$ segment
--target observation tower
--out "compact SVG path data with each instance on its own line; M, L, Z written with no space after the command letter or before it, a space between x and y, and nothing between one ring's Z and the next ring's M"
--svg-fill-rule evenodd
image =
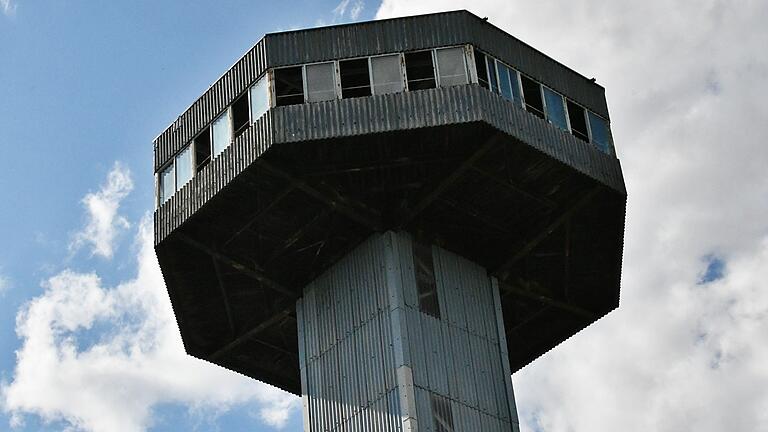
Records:
M614 150L604 88L465 10L435 14L267 34L154 140L154 168L157 180L157 206L154 216L155 248L187 353L301 396L305 431L504 432L520 430L510 375L618 306L626 197L621 167Z

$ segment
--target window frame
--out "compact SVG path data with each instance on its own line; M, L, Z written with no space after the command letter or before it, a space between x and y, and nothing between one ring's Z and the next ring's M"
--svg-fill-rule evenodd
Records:
M413 90L410 89L409 80L407 74L407 65L405 57L407 53L412 53L429 52L432 64L433 79L435 83L435 88L439 87L438 69L436 56L435 49L422 49L418 50L414 50L406 52L401 52L401 65L402 73L404 77L404 91L417 91L421 89ZM369 72L371 69L369 67Z
M254 118L253 107L252 91L256 86L262 79L266 80L267 92L267 109L262 115L266 114L270 110L274 107L274 105L271 88L271 74L267 72L263 74L258 77L249 85L247 90L249 101L249 112L250 124L253 125L258 118Z
M328 61L323 61L307 63L301 65L302 69L302 81L304 97L304 104L309 103L315 103L338 99L341 99L341 93L340 74L338 60L326 60ZM307 66L310 66L324 64L328 64L332 64L333 70L332 74L334 82L333 84L334 92L334 98L321 101L308 101L309 94L308 89L307 70L306 72Z
M370 56L358 56L356 57L352 57L340 59L336 60L337 66L338 81L339 91L339 99L353 99L359 97L364 97L373 96L373 87L371 65ZM343 89L341 81L341 62L352 61L354 60L365 60L367 65L368 79L369 81L370 95L366 96L358 96L346 98L343 97Z
M439 47L432 49L433 65L435 74L436 88L443 87L452 87L458 85L466 85L472 83L472 77L468 65L466 45L453 45L449 46ZM462 49L462 59L466 78L466 82L463 84L443 85L442 81L442 77L440 73L440 67L437 52L438 50L457 49L457 48Z
M567 106L566 101L566 96L550 87L544 84L539 83L540 91L542 99L544 110L545 120L549 123L555 126L562 131L567 132L572 134L572 131L568 114ZM566 129L561 128L550 119L550 117L547 105L547 100L545 92L545 88L559 96L562 103L562 108L565 119Z
M371 84L371 96L382 95L375 92L375 87L373 73L372 59L375 58L393 56L398 56L399 58L400 77L402 86L402 90L396 92L388 93L384 93L384 95L389 94L401 93L407 91L407 81L405 73L404 54L403 52L399 52L395 53L391 53L379 54L371 56L368 56L369 70L369 77Z
M269 70L270 78L270 100L274 101L271 107L297 105L307 103L306 96L306 80L305 75L304 64L295 64L284 66L274 67ZM299 68L301 71L302 89L303 95L302 93L303 101L299 104L300 103L285 105L278 105L278 97L276 91L276 87L277 81L274 75L276 71L283 69L290 69L293 68Z

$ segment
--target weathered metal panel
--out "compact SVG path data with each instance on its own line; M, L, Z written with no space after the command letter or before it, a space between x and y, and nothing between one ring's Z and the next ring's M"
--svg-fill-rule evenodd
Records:
M456 11L443 13L360 23L323 28L268 34L239 60L155 140L155 170L157 170L249 87L268 68L280 66L462 44L470 44L499 58L540 82L553 88L604 117L609 118L603 89L586 78L515 38L466 11ZM415 122L425 122L414 117Z

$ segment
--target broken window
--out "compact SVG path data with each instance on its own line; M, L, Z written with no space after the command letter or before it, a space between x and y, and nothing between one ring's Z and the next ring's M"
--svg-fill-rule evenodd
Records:
M409 90L417 90L435 88L436 86L435 74L432 55L432 51L420 51L416 52L405 53L405 58L406 74Z
M455 47L453 48L436 49L436 56L439 75L439 81L441 86L447 86L467 84L468 80L465 59L464 47Z
M538 83L523 75L521 75L522 88L525 105L526 110L541 118L545 118L540 86Z
M491 91L498 93L500 93L497 76L496 65L496 61L492 58L487 56L487 66L489 83Z
M176 190L180 189L194 176L193 155L192 148L188 145L175 157L176 175Z
M547 119L552 123L564 130L568 132L568 127L563 99L563 98L560 94L546 87L542 87L546 104L546 109Z
M513 101L520 106L521 104L520 92L517 75L517 71L508 67L498 61L498 68L499 84L502 96L508 100Z
M418 242L414 242L413 250L414 264L420 311L440 319L440 313L436 281L434 271L434 266L431 246Z
M211 150L210 129L207 127L194 138L195 159L197 172L201 171L203 167L209 163L211 158Z
M163 204L165 202L174 194L175 190L175 169L173 160L167 167L160 172L158 190L159 188L159 204Z
M336 98L335 65L332 61L325 63L306 65L306 83L307 93L306 102L317 102L331 100Z
M234 138L238 136L247 129L250 124L250 111L248 97L248 93L246 92L237 99L231 106L231 112Z
M607 154L611 154L611 147L608 132L608 128L606 120L590 111L587 111L588 115L591 134L591 141L600 149Z
M269 99L269 94L268 81L266 75L256 81L250 90L251 117L254 122L269 110L270 106Z
M280 106L304 103L304 93L302 67L299 66L295 67L274 69L274 75L276 102L276 106Z
M454 432L455 430L453 422L452 411L450 401L447 399L432 393L430 393L430 399L433 418L434 428L434 432Z
M366 57L360 59L356 59L341 61L339 63L341 87L342 89L342 98L349 98L365 96L371 96L371 91L370 78L368 60Z
M403 81L401 65L401 58L399 54L373 57L372 56L371 61L373 88L373 93L376 95L399 92L403 91L404 86Z
M225 148L229 146L231 139L231 129L230 112L228 109L214 121L211 128L212 132L212 157L218 156Z
M589 137L585 114L585 110L580 106L567 99L567 111L572 133L578 138L589 143Z
M485 88L489 88L488 76L486 60L486 56L482 52L475 50L474 52L477 75L479 85Z

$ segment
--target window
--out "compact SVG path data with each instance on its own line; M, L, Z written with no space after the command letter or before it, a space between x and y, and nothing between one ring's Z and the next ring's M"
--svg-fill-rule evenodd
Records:
M414 265L419 301L419 307L420 311L440 319L440 314L437 290L431 246L423 244L418 242L414 242L413 251Z
M172 196L175 191L175 171L173 161L169 166L162 170L159 177L159 204L162 204L168 200Z
M269 110L270 105L269 100L269 89L266 75L260 79L251 87L250 92L251 116L253 121L258 119Z
M562 96L556 92L546 87L542 87L545 99L547 119L552 123L564 130L568 132L568 127L564 105Z
M203 167L209 163L211 158L211 149L210 128L206 127L194 139L195 160L197 165L197 172L201 171Z
M231 105L232 125L233 125L234 137L238 136L247 129L250 124L250 111L249 106L248 93L244 93Z
M545 118L540 86L538 83L530 79L525 76L521 75L522 88L525 105L526 110L541 118Z
M510 101L514 101L516 104L521 105L521 101L519 85L516 71L497 61L499 83L500 91L503 97Z
M589 143L589 137L585 114L585 110L580 106L567 99L567 110L572 133L578 138Z
M187 145L175 158L176 174L176 190L180 189L194 176L193 157L193 152L191 146Z
M455 432L453 421L451 405L449 400L430 392L430 400L433 417L434 429L435 432Z
M490 88L489 86L486 59L485 55L481 52L476 50L474 51L475 57L475 63L479 85L485 88Z
M468 80L465 58L464 48L460 47L437 49L436 54L437 63L439 75L439 81L441 86L447 86L467 84Z
M608 154L611 154L607 123L603 118L588 110L588 115L591 134L591 139L594 144L604 152Z
M403 91L403 83L401 65L401 58L399 54L391 55L372 57L371 62L373 89L373 93L376 95L399 92Z
M436 86L435 74L433 62L432 51L409 52L404 55L405 59L406 73L409 90L417 90L435 88Z
M229 110L227 110L213 122L211 129L212 131L212 157L218 156L225 148L229 146L231 139L231 126Z
M332 61L325 63L306 65L306 83L307 93L306 102L317 102L331 100L336 98L335 65Z
M346 60L339 62L340 78L342 90L342 98L348 98L366 96L371 96L371 90L369 70L368 59L364 58L361 59Z
M490 90L497 93L500 93L497 76L496 69L496 60L490 57L486 57L487 61L488 78L489 80Z
M304 102L303 77L301 65L296 67L274 69L274 75L276 102L276 106L280 106L305 103Z

